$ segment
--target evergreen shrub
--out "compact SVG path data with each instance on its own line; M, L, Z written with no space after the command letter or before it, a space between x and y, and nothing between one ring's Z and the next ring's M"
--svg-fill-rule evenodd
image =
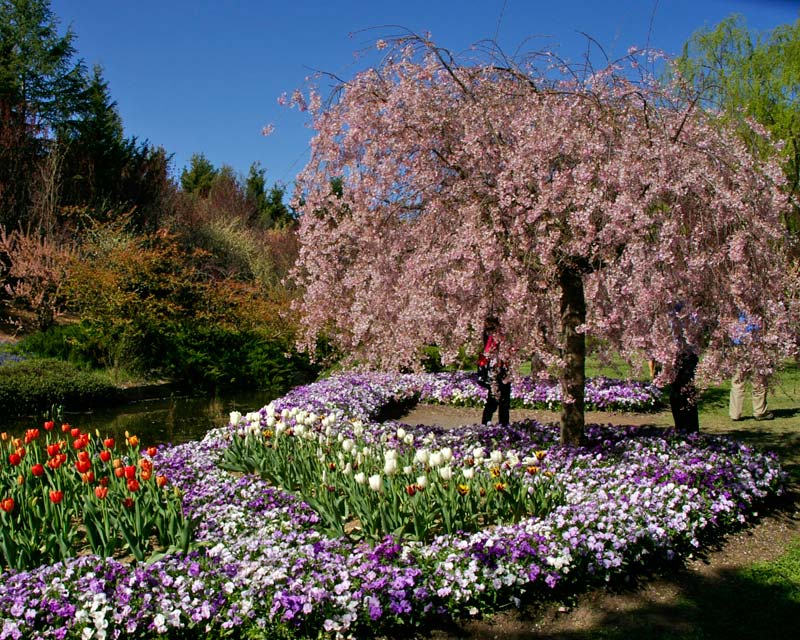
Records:
M88 371L70 363L54 359L30 359L18 362L10 362L0 367L0 414L17 416L39 414L55 405L60 405L69 410L78 410L105 405L118 401L119 392L112 382L96 372Z

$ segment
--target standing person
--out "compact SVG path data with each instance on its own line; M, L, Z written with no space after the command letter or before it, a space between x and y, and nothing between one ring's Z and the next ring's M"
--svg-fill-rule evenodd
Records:
M731 387L729 403L729 414L732 421L741 421L742 413L746 384L750 378L753 410L753 416L755 420L771 420L775 416L768 410L767 399L767 386L763 379L747 374L738 368L731 381ZM740 313L739 322L743 329L743 335L734 337L732 341L737 348L742 348L743 343L749 339L752 339L761 326L757 322L750 321L746 313Z
M479 380L483 379L483 385L487 390L487 397L482 416L481 424L486 424L491 422L494 412L498 409L498 424L510 425L510 406L511 384L507 378L508 372L506 365L499 357L500 347L502 339L499 330L499 324L497 318L491 317L486 320L483 335L483 350L479 360Z
M676 430L685 433L695 433L699 432L698 396L694 380L699 358L697 352L687 336L687 329L697 320L694 316L685 312L683 303L679 302L672 309L670 321L674 339L678 349L675 365L675 376L670 385L669 397L671 410Z

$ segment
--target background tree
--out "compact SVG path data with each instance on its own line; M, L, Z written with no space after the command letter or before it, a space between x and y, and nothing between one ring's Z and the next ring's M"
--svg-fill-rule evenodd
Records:
M800 18L794 24L780 25L769 33L759 34L748 30L744 17L734 14L713 28L704 28L693 34L677 60L676 68L680 75L694 86L701 100L709 106L725 113L726 117L738 123L751 117L764 126L777 138L784 141L783 160L789 186L789 192L796 196L800 193ZM795 203L788 225L796 234L800 229L800 204ZM739 129L746 135L750 128L744 123Z
M418 366L424 344L439 344L444 361L455 361L461 345L476 343L486 317L498 316L506 338L506 357L514 364L534 356L560 377L564 400L561 418L562 442L575 443L582 439L586 336L598 337L627 356L640 358L643 350L664 364L662 379L672 378L679 355L688 350L705 353L699 370L725 376L735 364L730 342L741 310L762 322L760 342L748 355L748 365L765 372L793 344L794 320L786 306L785 234L779 216L788 207L779 166L753 152L731 127L644 72L647 60L633 52L627 62L643 76L624 77L618 63L582 78L568 70L559 78L538 70L565 66L543 55L517 64L492 50L487 58L461 63L432 43L414 36L394 43L380 68L366 70L338 88L327 106L313 90L308 100L316 129L310 162L298 178L301 248L295 275L303 290L304 347L312 349L319 335L328 335L357 362L384 367ZM330 184L340 177L342 193L331 193Z
M49 152L54 130L69 123L84 104L85 71L81 62L75 59L74 34L68 29L64 35L59 34L57 20L50 8L48 0L1 0L0 5L0 139L3 143L0 147L0 224L13 227L24 221L32 199L31 177L38 175L37 164Z
M250 166L248 176L245 183L247 197L256 209L259 222L266 228L284 227L294 222L294 216L284 202L285 190L282 186L275 184L267 191L266 185L265 170L256 162Z
M182 188L185 192L203 197L208 195L215 180L219 174L219 170L201 153L194 153L190 159L190 165L182 171L180 178L180 183Z

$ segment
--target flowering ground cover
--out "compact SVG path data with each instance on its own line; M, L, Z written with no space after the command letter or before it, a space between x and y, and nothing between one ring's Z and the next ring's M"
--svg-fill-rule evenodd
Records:
M195 522L195 548L136 564L89 555L25 571L5 571L0 582L0 638L213 637L371 637L402 628L406 633L441 616L471 616L532 597L612 581L687 557L710 539L745 524L766 499L781 492L785 477L776 458L724 438L598 426L587 427L589 445L577 449L558 446L558 428L529 421L505 427L471 425L454 430L373 421L387 405L433 394L443 383L436 376L362 374L338 376L296 389L255 413L231 416L231 425L211 431L203 440L163 449L154 460L156 470L182 491L184 514ZM507 473L528 468L533 454L563 493L563 499L544 514L466 532L443 533L421 541L387 535L377 540L325 535L320 517L291 486L284 490L253 474L230 473L221 467L235 440L263 437L278 430L334 450L349 439L382 463L373 475L386 476L386 452L402 445L429 451L429 456L447 451L452 481L467 482L464 472L478 449Z

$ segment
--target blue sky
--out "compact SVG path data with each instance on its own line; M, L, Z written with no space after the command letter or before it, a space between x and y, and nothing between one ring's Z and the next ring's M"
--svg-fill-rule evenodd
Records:
M369 58L357 55L380 37L397 33L399 27L430 33L439 45L458 52L483 39L496 39L506 52L555 48L565 58L580 60L587 43L582 31L598 41L612 58L624 53L631 45L656 47L674 55L697 28L714 25L734 12L744 15L751 30L764 31L799 19L800 0L404 0L398 2L335 0L51 0L51 7L60 21L62 31L71 26L78 54L88 66L100 64L124 123L126 134L164 147L173 157L172 173L179 175L193 153L202 152L216 167L226 163L243 175L256 160L266 169L267 181L290 185L307 160L311 133L304 115L277 104L278 96L305 86L305 77L324 70L347 80L368 64ZM260 130L269 123L275 126L274 134L264 138Z

